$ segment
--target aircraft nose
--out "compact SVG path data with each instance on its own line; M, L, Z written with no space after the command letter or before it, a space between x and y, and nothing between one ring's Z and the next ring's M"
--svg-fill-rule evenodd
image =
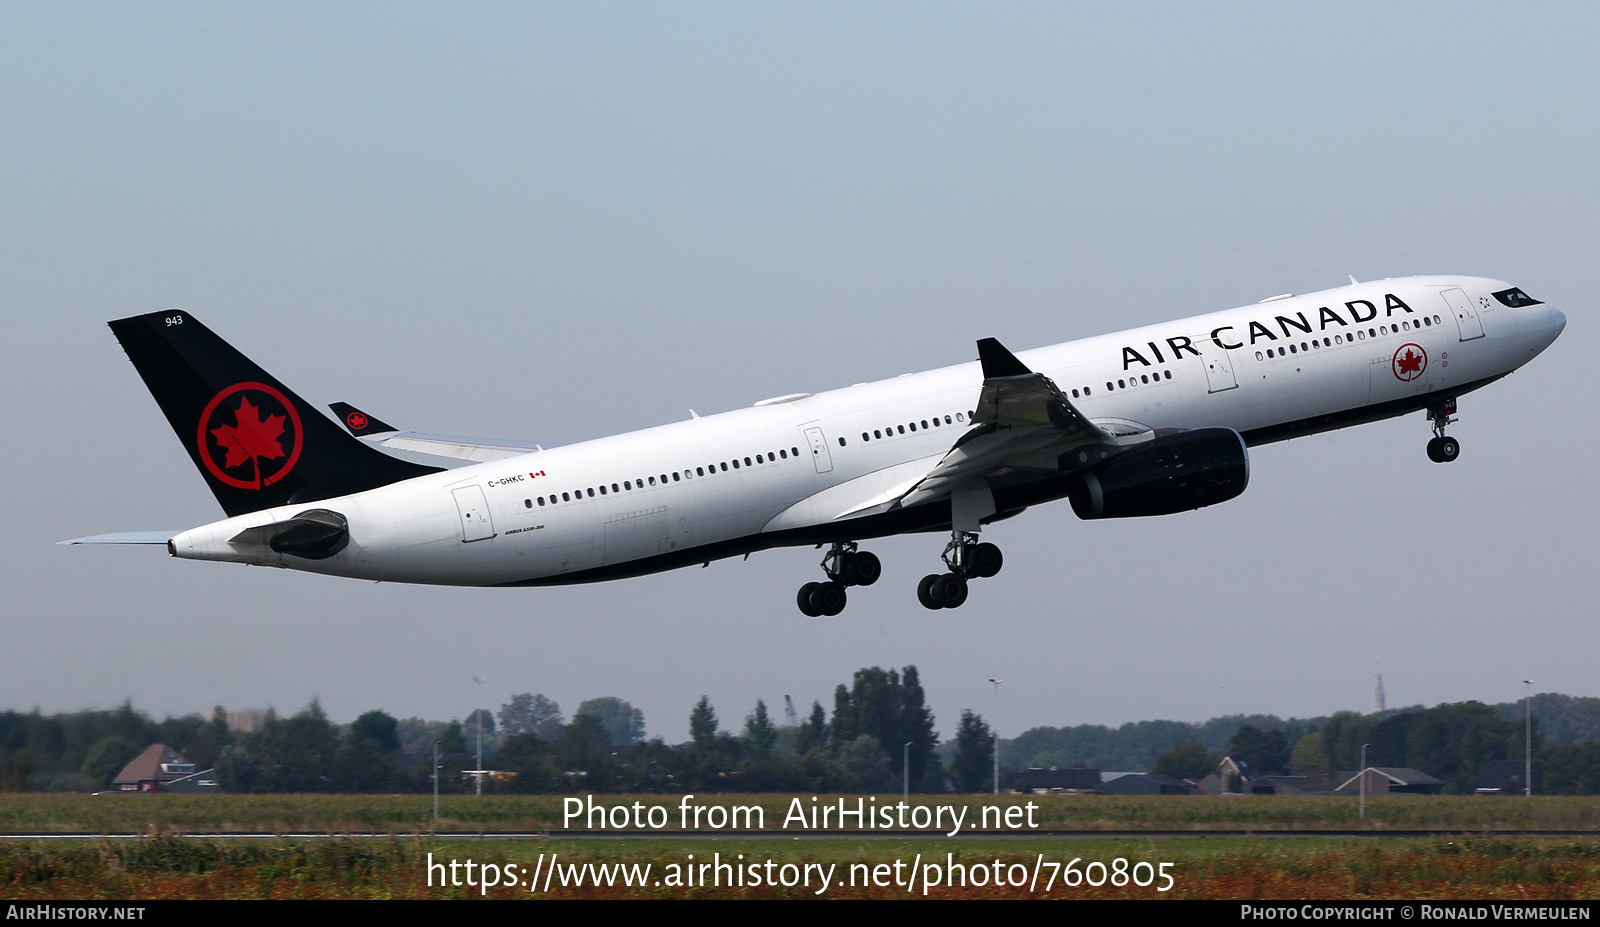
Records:
M1536 325L1538 344L1537 350L1541 351L1554 342L1564 329L1567 322L1566 314L1553 306L1548 306L1548 317Z

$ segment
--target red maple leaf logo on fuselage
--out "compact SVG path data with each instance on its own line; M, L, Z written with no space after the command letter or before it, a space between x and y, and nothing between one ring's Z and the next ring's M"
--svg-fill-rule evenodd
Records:
M1413 343L1399 345L1391 361L1391 370L1395 377L1402 382L1411 382L1420 378L1427 367L1428 358L1426 352L1421 346Z

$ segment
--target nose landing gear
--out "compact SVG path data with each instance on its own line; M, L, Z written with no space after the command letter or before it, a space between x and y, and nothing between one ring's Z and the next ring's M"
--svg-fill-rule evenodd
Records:
M1003 565L1003 554L995 544L976 541L977 535L971 532L955 532L942 557L950 572L925 576L918 584L918 600L929 609L958 608L967 600L969 579L992 577L1000 572Z
M797 595L797 604L801 612L809 617L835 616L841 613L847 604L846 586L870 586L880 578L882 569L880 559L870 552L858 551L856 542L834 542L821 564L828 577L827 582L810 582L802 586Z
M1432 422L1435 437L1428 442L1427 451L1430 460L1436 463L1451 463L1460 455L1460 441L1445 434L1445 426L1458 421L1453 416L1456 410L1456 400L1452 398L1428 408L1427 413L1428 420Z

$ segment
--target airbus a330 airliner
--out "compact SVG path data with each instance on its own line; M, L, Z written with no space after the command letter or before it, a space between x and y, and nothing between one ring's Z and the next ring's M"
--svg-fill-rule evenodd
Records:
M983 526L1064 497L1084 520L1174 514L1230 500L1247 487L1248 447L1424 410L1432 426L1431 460L1452 462L1461 448L1446 432L1461 396L1510 373L1552 344L1566 325L1563 313L1501 280L1440 276L1363 283L1013 354L993 338L978 341L979 361L821 393L779 396L748 408L570 445L551 446L400 431L346 404L333 405L346 427L336 425L185 312L171 309L109 323L229 518L185 531L103 535L64 543L164 543L172 557L275 566L378 581L490 586L570 584L636 576L780 546L825 545L824 580L803 585L797 603L807 616L839 614L850 586L870 586L882 573L878 557L857 547L862 540L909 532L949 532L943 571L923 577L916 594L927 608L959 607L972 579L995 576L1003 562L998 546L978 540ZM428 453L447 466L426 466L379 449Z

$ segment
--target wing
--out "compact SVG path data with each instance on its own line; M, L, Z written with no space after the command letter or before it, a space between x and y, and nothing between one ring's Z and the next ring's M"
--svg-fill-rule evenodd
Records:
M1095 444L1115 446L1119 437L1086 418L1047 376L1030 370L994 338L977 341L984 380L972 425L934 467L900 496L895 507L905 507L932 501L1003 469L1052 471L1074 468L1062 466L1061 456L1074 449Z
M517 456L561 445L549 443L442 435L399 430L347 403L335 402L329 406L352 435L377 447L476 462L484 462Z
M949 451L864 475L801 500L768 523L764 530L775 531L872 515L949 498L954 523L971 532L996 511L987 479L1005 472L1053 473L1091 465L1131 444L1149 440L1154 434L1136 423L1116 421L1094 422L1082 415L1048 377L1030 370L994 338L978 341L984 379L972 423Z

